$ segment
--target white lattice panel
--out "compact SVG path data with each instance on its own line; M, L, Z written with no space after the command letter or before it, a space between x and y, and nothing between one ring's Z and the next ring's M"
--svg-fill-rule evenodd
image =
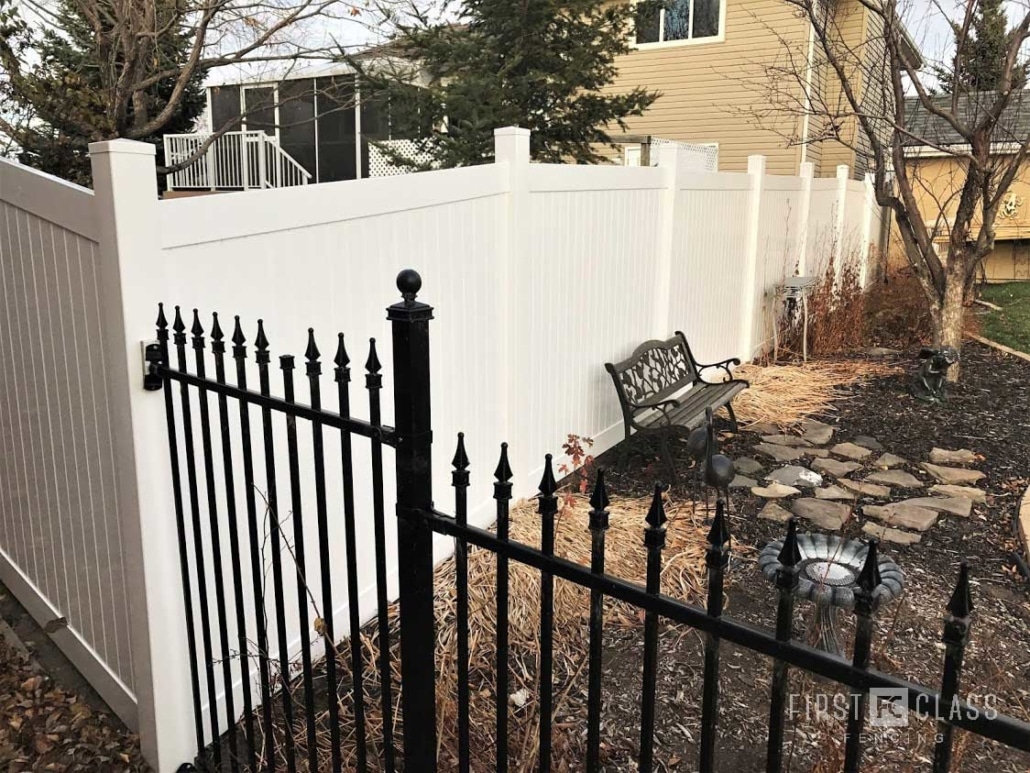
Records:
M697 144L661 138L651 138L651 165L657 165L663 147L678 146L686 155L686 166L700 171L711 172L718 172L719 150L717 144Z
M432 154L426 150L420 149L417 143L412 140L386 140L369 143L369 177L393 176L407 173L413 170L408 167L391 163L391 158L398 156L410 160L413 164L435 166Z

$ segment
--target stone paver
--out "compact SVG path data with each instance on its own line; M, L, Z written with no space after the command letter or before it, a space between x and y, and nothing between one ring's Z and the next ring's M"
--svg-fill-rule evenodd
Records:
M804 439L815 445L823 445L827 443L831 440L834 433L834 427L814 419L806 419L801 422L800 425Z
M813 448L805 448L804 451L805 455L816 458L827 458L831 455L828 449L811 447Z
M946 464L967 465L974 464L977 460L977 456L969 449L949 450L934 447L930 452L929 461L935 464Z
M920 497L907 500L898 504L918 506L960 517L968 517L971 512L973 503L970 499L962 497L952 497L948 498L936 497Z
M749 457L743 457L734 460L734 465L737 472L746 475L754 475L760 472L764 469L763 465L756 460Z
M837 444L830 449L832 454L853 460L861 460L866 458L872 454L871 450L863 447L854 443L847 442Z
M831 485L825 488L816 489L814 494L817 499L832 500L855 500L855 495L843 487L836 485Z
M781 428L777 425L770 422L756 422L749 425L744 428L745 431L763 435L776 434L781 432Z
M862 529L863 533L882 541L903 545L909 545L918 544L921 540L921 534L912 532L905 531L869 522L865 522Z
M841 477L857 470L861 468L861 465L855 462L845 462L833 459L828 458L824 459L817 459L811 464L812 469L822 473L826 473L837 477Z
M984 473L976 470L939 466L931 463L922 463L922 468L932 475L939 482L945 484L959 485L974 484L986 476Z
M846 505L835 502L810 498L795 500L792 507L794 514L810 521L822 528L833 531L839 530L850 515L851 509Z
M772 472L766 476L766 480L774 481L789 486L799 486L805 488L810 488L821 486L823 482L822 477L816 472L804 467L791 465L783 467Z
M889 453L884 453L874 462L874 466L881 469L888 469L901 466L907 464L906 460L899 456Z
M973 502L979 504L986 504L986 494L983 490L973 487L943 484L935 484L929 490L930 494L948 497L961 497L969 499Z
M938 515L935 511L912 505L895 503L881 506L873 505L867 505L863 507L863 514L868 517L876 519L892 526L898 526L923 532L928 530L936 523Z
M758 481L754 479L738 474L729 485L729 488L750 488L757 485Z
M777 461L784 462L795 461L803 457L803 451L800 449L772 444L760 443L754 447L754 451L758 453L772 458Z
M774 434L770 435L762 435L761 440L766 443L794 447L807 447L812 444L803 438L796 435L780 434Z
M768 502L765 506L759 513L757 517L763 519L781 523L787 522L791 516L789 512L774 502Z
M855 438L853 442L857 445L875 452L880 452L884 451L883 445L874 437L862 435Z
M795 487L789 486L777 482L773 482L764 487L753 487L751 491L753 495L766 499L779 499L798 495L802 492Z
M839 479L839 484L845 488L860 495L879 499L888 499L891 493L888 487L866 482L849 480L850 479Z
M924 483L910 473L902 470L885 470L872 473L866 477L866 481L876 483L893 486L898 486L904 488L921 488L926 487Z

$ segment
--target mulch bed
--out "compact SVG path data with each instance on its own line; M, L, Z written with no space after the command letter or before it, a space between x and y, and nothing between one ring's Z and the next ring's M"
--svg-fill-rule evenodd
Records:
M916 401L907 394L908 369L868 380L852 388L850 397L836 402L833 411L815 417L836 427L834 443L865 435L878 438L888 451L912 461L925 460L933 447L968 448L984 457L977 467L986 473L987 506L977 506L969 520L943 516L918 546L883 546L906 572L907 586L901 600L881 611L874 649L873 667L927 685L938 685L942 667L941 618L962 558L970 561L975 609L962 683L964 695L993 695L999 711L1030 722L1030 587L1014 568L1012 518L1030 479L1030 435L1026 413L1030 403L1030 364L976 343L963 348L962 381L950 388L948 404L938 407ZM756 770L764 766L770 664L751 653L726 644L722 656L719 770ZM701 681L701 642L698 634L670 625L663 634L658 719L659 758L668 770L690 770L696 763ZM783 536L784 526L755 518L764 503L745 489L731 491L731 527L739 556L731 566L726 615L770 628L774 625L775 593L757 570L753 549ZM606 740L611 770L631 769L636 746L641 637L638 631L618 632L607 653ZM843 755L843 725L837 721L807 722L801 719L788 734L788 755L792 755L792 770L839 771ZM903 734L872 734L866 769L890 771L925 769L932 753L934 727L921 721ZM959 732L953 769L998 773L1030 770L1030 756ZM627 468L612 473L612 488L622 494L646 495L652 480L668 474L656 455L633 456ZM753 433L743 432L726 440L722 449L732 457L750 456L759 439ZM834 685L804 679L799 693L835 693ZM805 637L807 620L800 609L794 636ZM859 524L852 520L844 530L848 537L860 536ZM898 358L904 366L915 362L915 351ZM681 453L676 468L686 470L690 463ZM848 619L841 638L851 638Z
M150 771L140 754L138 738L111 715L94 710L79 696L60 688L26 655L12 646L0 635L0 769L8 773L27 771L77 771L101 773L108 771Z

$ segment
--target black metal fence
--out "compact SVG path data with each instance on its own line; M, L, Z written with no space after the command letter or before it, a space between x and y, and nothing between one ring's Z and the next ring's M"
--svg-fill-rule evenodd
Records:
M370 421L350 417L348 360L341 335L335 360L338 412L327 411L321 403L319 354L312 334L305 357L311 405L295 402L292 356L279 358L285 398L270 397L268 341L259 322L254 354L261 375L258 393L246 388L246 346L238 321L232 337L237 384L226 384L223 335L215 318L210 335L216 378L204 374L204 331L195 315L192 330L196 374L187 373L185 326L177 310L172 328L177 364L172 366L165 315L158 317L158 346L151 354L150 388L163 389L167 411L198 743L201 750L217 738L219 721L213 669L222 668L224 684L233 684L230 659L215 660L213 637L218 635L220 652L229 652L223 577L214 571L216 609L209 609L190 388L200 393L201 452L214 567L221 565L208 392L216 396L222 455L237 631L245 631L243 583L233 476L241 467L247 493L244 517L252 548L259 541L248 411L260 409L269 510L277 512L273 417L285 416L301 645L304 718L297 718L284 677L277 684L266 657L270 637L276 636L279 675L290 674L283 614L284 596L293 584L279 560L279 519L271 519L272 593L278 627L268 632L259 555L250 551L253 612L259 622L257 648L241 634L236 644L244 689L242 730L231 724L224 743L210 746L209 761L216 769L274 769L280 756L290 772L299 769L292 733L275 733L272 701L280 700L287 729L297 720L306 722L308 769L316 771L315 714L328 711L332 771L343 770L337 696L341 688L331 656L326 662L327 696L324 705L315 705L306 595L302 505L296 420L311 422L322 605L332 610L327 513L341 509L326 499L323 432L339 432L350 621L349 634L357 770L369 764L363 700L357 590L352 437L367 438L371 443L376 555L382 737L375 740L383 769L431 772L437 769L433 534L455 539L457 611L458 770L469 771L473 760L505 772L509 767L509 581L512 561L541 572L538 694L540 771L551 770L555 578L590 591L586 770L600 770L604 598L619 600L644 612L644 631L638 765L643 772L653 769L659 618L691 627L704 634L704 674L698 770L715 771L721 644L727 641L770 658L771 674L766 770L782 771L789 669L796 668L840 684L850 691L844 770L859 771L870 688L904 690L908 711L939 721L932 770L950 770L954 727L1030 752L1030 725L961 700L960 679L972 608L968 571L964 563L944 616L943 639L946 648L940 689L925 687L870 668L878 576L875 545L871 548L855 594L855 641L851 661L791 640L799 557L792 520L779 559L776 631L770 632L723 616L723 586L731 540L720 501L707 541L707 607L698 607L663 594L660 585L666 518L660 486L656 487L644 530L646 581L644 587L604 572L609 497L600 473L590 500L591 564L589 568L554 555L558 495L551 460L547 455L538 497L542 546L537 549L509 538L512 473L504 444L494 475L495 532L468 524L469 461L461 434L453 460L454 515L435 510L432 491L429 329L433 309L415 299L422 281L410 270L397 277L404 300L388 308L393 340L395 428L381 425L379 395L383 383L373 341L366 368ZM470 749L469 620L468 559L470 546L496 554L495 743L492 749ZM399 760L394 759L382 463L383 444L395 449L400 638L401 706L404 728ZM240 415L242 458L233 457L228 418L230 400ZM184 504L174 385L178 384L186 474ZM250 692L249 662L259 663L260 708ZM204 667L209 717L201 716L200 667ZM328 614L320 632L329 648L337 636ZM197 581L197 604L190 583L190 533ZM231 690L226 690L226 712L236 717Z

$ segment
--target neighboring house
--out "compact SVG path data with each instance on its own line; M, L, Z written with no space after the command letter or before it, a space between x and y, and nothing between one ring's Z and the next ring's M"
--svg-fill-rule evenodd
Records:
M923 219L934 235L934 241L946 248L950 221L958 207L958 198L965 179L964 162L960 155L966 147L965 142L945 121L926 110L916 96L906 100L907 125L911 134L918 138L906 152L908 170L915 182L914 189ZM981 276L988 281L1030 280L1030 170L1023 168L1004 198L995 223L996 247L985 259ZM994 154L998 157L1009 157L1018 150L1020 142L1030 135L1030 104L1017 99L1003 115L999 127L995 132ZM994 94L976 92L960 96L956 114L974 119L981 104L986 104ZM942 107L951 110L951 96L941 96ZM1024 92L1024 101L1030 92Z
M231 126L188 168L170 176L169 187L173 190L229 190L296 185L357 179L400 172L379 147L403 142L417 134L417 121L408 120L397 107L386 106L382 101L363 98L354 69L344 63L289 73L276 79L263 77L207 87L209 131L183 135L166 135L164 139L169 163L191 158L213 133Z
M662 94L643 116L629 118L629 133L718 146L720 171L745 171L749 154L766 155L769 174L797 174L802 161L813 162L816 176L834 177L838 165L847 164L857 180L867 171L865 155L852 149L865 143L841 95L839 81L828 74L809 24L782 0L665 0L660 6L649 4L638 14L633 50L619 60L615 89L645 86ZM877 19L860 0L839 0L825 3L844 44L854 55L852 66L861 67L859 100L872 102L883 98L882 34ZM805 105L817 105L807 117ZM837 131L844 143L831 138ZM632 142L624 146L634 153Z

